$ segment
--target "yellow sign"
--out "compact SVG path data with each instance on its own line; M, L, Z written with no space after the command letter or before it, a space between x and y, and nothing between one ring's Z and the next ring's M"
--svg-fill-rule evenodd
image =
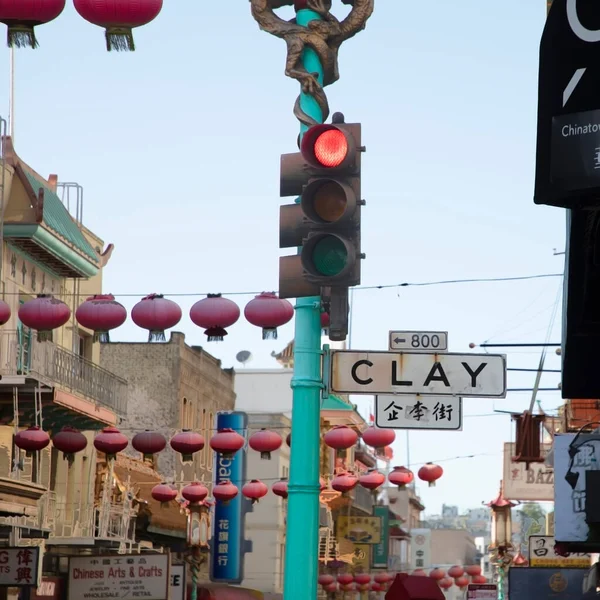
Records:
M354 544L354 553L352 561L353 566L367 571L370 569L370 564L371 546L366 544Z
M379 544L381 541L381 517L376 517L339 516L337 520L337 538L349 540L355 544Z
M572 554L568 557L562 557L554 552L555 539L551 536L534 535L529 537L529 565L532 567L557 568L589 568L591 565L591 556L588 554Z

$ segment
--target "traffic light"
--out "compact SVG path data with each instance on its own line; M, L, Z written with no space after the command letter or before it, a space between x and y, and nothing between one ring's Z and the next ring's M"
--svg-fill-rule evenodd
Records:
M360 225L362 201L360 197L361 156L361 124L344 124L342 115L336 113L333 123L313 126L304 134L299 153L282 155L281 162L280 195L284 197L294 195L300 196L295 204L281 206L280 216L280 248L299 247L299 254L280 258L280 273L279 294L281 298L319 296L322 288L331 288L334 296L339 295L339 290L360 284L360 262L362 257L360 245Z
M567 212L569 224L566 260L563 329L562 376L561 389L563 398L600 399L600 382L596 370L600 364L600 211L579 209Z

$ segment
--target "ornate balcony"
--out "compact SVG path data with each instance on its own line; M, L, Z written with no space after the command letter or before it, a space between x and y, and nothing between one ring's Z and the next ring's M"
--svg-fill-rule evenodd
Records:
M53 412L57 412L57 418L64 415L64 410L81 413L82 420L91 419L112 424L116 422L116 417L124 414L126 410L127 392L127 382L86 359L51 342L39 342L31 335L24 336L20 331L1 331L0 336L0 374L2 378L0 388L0 411L5 407L4 414L0 413L0 417L5 421L12 416L12 387L18 387L20 400L27 402L28 395L32 398L36 389L41 389L44 407L44 419L53 420ZM26 422L27 414L21 420ZM19 410L26 412L22 405ZM6 403L10 404L7 410Z

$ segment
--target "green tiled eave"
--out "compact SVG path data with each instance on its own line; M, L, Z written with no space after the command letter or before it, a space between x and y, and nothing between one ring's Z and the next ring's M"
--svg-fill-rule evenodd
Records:
M355 410L353 405L346 402L338 397L334 395L329 395L323 402L321 406L321 410L332 410L351 411Z
M33 177L29 172L25 171L25 174L36 195L38 195L40 189L43 189L44 195L43 219L48 228L55 232L92 260L96 265L98 262L98 257L96 253L72 218L60 199L53 191Z

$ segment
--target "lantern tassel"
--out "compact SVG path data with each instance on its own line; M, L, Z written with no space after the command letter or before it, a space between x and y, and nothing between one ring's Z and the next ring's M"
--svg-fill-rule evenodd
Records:
M277 328L263 328L262 331L262 339L265 340L277 340L278 336L277 335Z
M38 330L37 335L37 341L40 342L50 341L51 342L53 338L52 331L53 330Z
M94 334L93 338L93 342L108 343L110 342L109 332L107 331L95 331Z
M227 335L227 331L223 328L219 327L212 327L207 329L206 329L204 333L208 337L208 341L223 341L225 336Z
M33 25L21 24L9 24L7 34L7 45L11 48L17 47L18 48L32 48L34 49L38 47L38 43L34 31Z
M158 342L165 342L166 338L164 330L150 330L149 335L148 341L149 343Z
M105 32L107 51L135 51L135 46L132 29L127 27L108 27Z

